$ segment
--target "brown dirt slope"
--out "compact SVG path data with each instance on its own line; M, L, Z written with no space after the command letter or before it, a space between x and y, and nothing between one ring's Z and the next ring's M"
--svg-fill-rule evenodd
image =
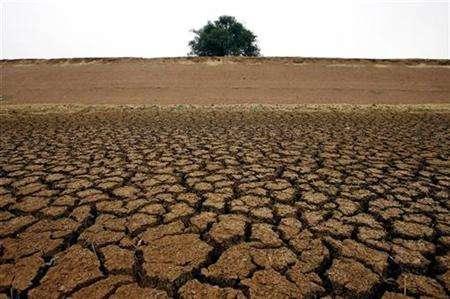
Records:
M2 61L1 66L2 81L1 90L3 100L0 105L42 103L129 104L219 104L255 103L276 104L337 103L348 103L363 104L382 103L387 104L450 103L450 68L448 60L400 60L273 58L167 58L163 59L107 58L81 58L77 59L32 60Z

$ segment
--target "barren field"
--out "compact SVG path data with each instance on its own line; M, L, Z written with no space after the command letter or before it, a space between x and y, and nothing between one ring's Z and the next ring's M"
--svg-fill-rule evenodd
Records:
M450 289L450 227L449 198L450 176L450 111L448 105L429 107L287 106L277 107L255 105L240 107L141 107L135 106L34 108L4 107L0 110L0 290L0 298L19 296L33 298L142 298L245 298L290 298L331 296L401 298L401 295L446 298ZM448 96L448 84L444 93L437 91L436 95ZM36 91L36 102L44 99Z
M1 72L1 94L4 99L0 104L73 103L98 104L209 104L240 104L245 103L290 104L346 103L367 104L377 103L386 104L450 103L450 61L404 60L390 61L326 59L272 58L225 58L219 59L179 58L177 59L93 59L34 61L26 60L20 61L0 62Z

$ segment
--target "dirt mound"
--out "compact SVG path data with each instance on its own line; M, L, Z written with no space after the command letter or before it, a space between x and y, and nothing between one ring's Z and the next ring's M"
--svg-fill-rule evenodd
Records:
M358 59L282 58L243 58L239 57L215 58L190 58L167 58L153 59L131 58L92 58L4 61L0 64L2 74L1 99L0 105L56 103L63 104L149 104L166 105L177 104L218 105L250 103L273 104L328 104L332 103L371 104L375 103L396 104L450 103L450 66L448 60L380 60Z

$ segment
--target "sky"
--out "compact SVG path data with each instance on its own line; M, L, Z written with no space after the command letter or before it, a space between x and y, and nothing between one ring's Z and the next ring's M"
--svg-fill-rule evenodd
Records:
M200 0L121 0L0 0L0 27L1 40L0 59L31 58L95 57L163 57L186 56L189 51L188 43L193 37L192 29L197 29L221 15L233 15L257 36L262 56L340 57L347 58L429 58L450 59L449 21L450 9L449 0L437 1L429 0L415 1L393 0L389 1L367 0L354 1L338 0L303 1L299 0L230 0L222 1Z

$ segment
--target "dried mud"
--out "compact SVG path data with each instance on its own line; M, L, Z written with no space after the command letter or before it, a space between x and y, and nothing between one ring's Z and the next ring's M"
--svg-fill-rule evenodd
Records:
M0 121L0 297L67 298L167 298L291 298L328 296L402 298L401 296L446 298L450 289L450 230L449 197L450 175L450 113L448 109L391 108L301 109L259 106L227 108L176 107L128 107L45 110L3 109Z

